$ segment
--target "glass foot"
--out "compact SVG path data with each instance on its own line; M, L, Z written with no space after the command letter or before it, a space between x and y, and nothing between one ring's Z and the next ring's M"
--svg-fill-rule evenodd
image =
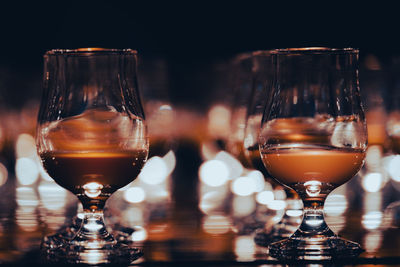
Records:
M359 244L354 242L343 239L337 236L325 237L326 236L321 237L297 238L292 236L288 239L282 240L269 245L269 254L273 257L282 260L320 260L341 259L358 257L363 251Z
M269 231L265 229L259 229L255 232L254 241L258 246L262 246L266 247L270 245L272 243L285 239L289 238L296 230L298 228L298 224L290 224L282 222L281 222L277 224L271 229Z
M75 264L79 263L86 264L129 264L139 258L143 255L143 251L140 245L139 245L130 238L132 234L135 230L131 228L119 228L114 233L115 240L110 238L109 242L103 240L102 242L89 242L89 243L73 240L76 234L75 226L68 227L56 234L44 237L41 244L41 258L44 263L68 263Z

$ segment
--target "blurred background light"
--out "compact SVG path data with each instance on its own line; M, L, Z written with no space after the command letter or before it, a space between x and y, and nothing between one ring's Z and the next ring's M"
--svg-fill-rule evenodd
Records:
M227 152L225 151L221 151L215 156L215 160L218 160L224 162L228 168L229 171L228 178L231 179L238 177L243 174L244 169L242 165L239 160Z
M368 230L374 230L379 228L382 222L382 218L383 218L382 212L378 211L370 211L363 215L362 218L361 222L364 228Z
M243 217L248 216L255 211L256 207L256 203L253 197L247 196L234 196L232 205L233 211L233 215L237 217Z
M124 191L124 198L127 202L132 203L139 203L145 200L146 194L144 190L142 188L133 186L135 187L131 187Z
M155 157L150 158L145 164L140 174L139 175L139 179L145 183L152 185L154 185L162 183L167 177L169 173L169 169L168 166L164 160L164 159L158 156L153 156Z
M256 196L256 201L260 204L264 205L268 205L270 202L274 200L274 193L271 191L261 191L263 192L259 192Z
M235 238L234 245L234 251L238 261L252 261L255 259L256 247L253 236L249 236L247 235L245 236L238 236Z
M38 190L41 201L44 207L49 210L56 211L60 210L61 209L65 206L66 202L67 191L65 189L58 185L54 183L41 182L38 187Z
M146 240L148 236L147 232L145 228L140 226L138 226L134 228L134 232L131 235L131 237L132 241L136 241L137 242Z
M8 179L8 171L6 167L5 168L4 164L0 163L0 187L6 183Z
M39 176L39 169L37 163L37 162L30 158L22 157L24 158L18 158L15 165L15 173L19 183L22 185L30 185L36 182Z
M329 216L338 216L344 214L347 209L348 205L348 202L345 196L341 194L329 194L325 202L324 208L324 212Z
M228 181L229 177L229 170L227 166L223 161L217 160L208 160L210 161L203 162L199 169L199 176L201 181L206 184L213 187L217 187L222 185L226 183Z
M232 183L231 189L234 194L241 196L248 196L252 194L256 191L257 187L254 180L246 176L242 177L240 177L235 179Z
M209 215L204 218L203 223L203 230L207 233L215 235L224 234L230 231L232 224L230 220L227 216L221 215Z
M377 192L382 188L383 182L383 176L381 173L375 172L369 172L371 173L367 173L363 178L362 176L362 186L365 191L370 192Z
M34 137L29 134L23 133L19 135L18 134L15 145L15 153L17 158L26 157L34 159L37 155L36 148L36 143Z

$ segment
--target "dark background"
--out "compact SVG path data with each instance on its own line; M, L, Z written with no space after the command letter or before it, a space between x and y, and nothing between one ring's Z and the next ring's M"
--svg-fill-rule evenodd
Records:
M30 99L40 98L41 91L42 57L46 50L57 48L99 47L116 48L136 48L143 59L161 58L166 62L168 70L168 80L167 87L173 101L190 105L204 105L209 99L205 97L211 89L209 77L215 75L213 67L215 63L242 52L278 48L316 46L343 47L354 47L360 49L360 58L371 53L377 55L384 61L396 56L400 47L398 9L396 4L377 3L324 1L316 2L300 2L280 1L276 4L269 1L209 1L188 1L184 2L162 1L61 1L47 2L29 1L14 1L0 6L0 91L3 105L17 108Z

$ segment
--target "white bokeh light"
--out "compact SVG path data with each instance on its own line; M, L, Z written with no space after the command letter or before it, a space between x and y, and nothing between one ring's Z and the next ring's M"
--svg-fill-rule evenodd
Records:
M400 155L396 155L387 158L387 163L386 168L392 179L397 182L400 182Z
M365 229L370 230L374 230L379 228L382 222L383 215L382 212L378 211L371 211L369 212L368 212L362 216L362 220L361 222Z
M16 158L26 157L33 158L37 156L35 139L32 135L25 133L21 133L17 138L17 140L15 144L15 148Z
M127 202L132 203L138 203L143 202L146 196L145 192L142 188L138 187L131 187L124 191L124 198Z
M219 215L211 215L205 217L203 223L203 228L206 233L218 235L220 234L224 234L230 231L232 225L230 220L227 216Z
M247 175L249 178L253 179L255 186L255 192L259 192L263 191L263 190L265 186L265 180L263 175L260 171L256 170L252 170L254 171L250 171Z
M57 184L53 183L42 182L38 187L38 190L41 201L43 205L46 209L55 211L59 210L65 206L66 202L67 191L63 188Z
M18 158L15 165L15 170L18 181L21 185L30 185L36 182L39 176L39 169L37 164L35 160L33 160L30 158L22 157L24 158Z
M256 203L253 197L247 196L235 196L232 203L233 213L236 217L244 217L250 215L256 208Z
M229 170L226 164L223 162L219 160L211 160L204 162L200 167L199 172L199 176L202 182L209 186L216 187L223 185L228 181L229 177Z
M229 171L228 178L232 179L238 177L243 174L244 169L242 165L238 159L227 152L223 151L220 152L216 154L215 160L218 160L224 162L228 168Z
M254 237L252 236L237 236L234 243L235 249L234 251L238 261L253 261L255 258L256 249L256 245L254 241Z
M138 227L135 227L135 231L131 234L131 239L134 241L143 241L147 239L148 235L146 229L140 226L136 226Z
M381 173L375 172L371 172L362 177L362 188L368 192L377 192L382 188L383 182L383 176Z
M261 204L266 205L272 201L274 200L274 193L271 191L261 191L263 192L259 192L256 196L256 201Z
M246 176L242 177L240 177L234 180L232 183L231 189L234 194L241 196L248 196L252 194L256 191L256 187L257 188L255 183L254 180Z
M329 194L327 198L324 205L324 211L327 215L334 216L338 216L343 214L347 210L348 204L347 200L345 196L340 194Z
M139 175L139 179L145 183L147 184L154 185L162 183L166 179L169 174L169 169L164 159L158 156L154 156L147 161Z
M8 178L8 171L6 167L1 163L0 164L0 186L4 185L7 182Z

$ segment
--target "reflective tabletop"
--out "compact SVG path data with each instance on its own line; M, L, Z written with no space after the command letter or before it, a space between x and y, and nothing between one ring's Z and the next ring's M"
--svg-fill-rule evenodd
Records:
M334 190L327 199L325 209L326 220L333 231L343 238L360 243L364 252L354 259L304 262L282 262L270 257L266 246L255 241L258 232L270 230L285 213L296 222L300 222L302 205L300 201L290 209L284 209L288 205L283 189L273 189L269 183L261 179L257 171L245 169L237 160L225 151L213 150L211 144L181 140L174 149L163 156L150 157L139 177L133 182L115 193L106 204L105 219L115 236L122 236L132 241L143 250L143 256L131 264L142 266L160 265L247 266L290 264L357 265L395 265L400 263L400 156L384 152L379 148L369 147L365 166L350 182ZM79 217L80 207L75 196L54 183L41 168L36 155L24 152L15 162L15 172L9 171L1 164L0 211L0 263L27 264L53 264L40 250L44 237L72 227L79 227ZM26 134L19 137L22 146L34 148L32 137ZM253 183L251 187L242 182L242 178ZM90 260L96 265L95 254ZM207 175L213 176L211 181Z

